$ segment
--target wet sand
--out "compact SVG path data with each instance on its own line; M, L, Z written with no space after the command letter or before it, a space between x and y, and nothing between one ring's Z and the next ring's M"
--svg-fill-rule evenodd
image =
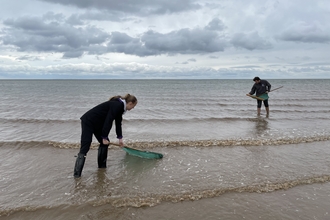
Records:
M72 175L77 148L55 148L53 142L45 146L45 142L1 143L0 149L1 155L7 155L1 162L1 219L193 219L329 219L328 209L330 200L329 188L330 152L329 141L314 141L310 142L278 145L234 146L221 146L213 145L201 147L187 146L173 147L152 147L153 151L161 152L165 157L161 160L147 160L126 155L124 151L114 148L109 150L108 169L98 169L96 161L96 149L90 150L81 179L74 179Z

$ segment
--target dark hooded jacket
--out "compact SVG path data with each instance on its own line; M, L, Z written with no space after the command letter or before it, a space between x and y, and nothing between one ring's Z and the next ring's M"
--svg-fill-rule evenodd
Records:
M91 109L84 114L80 119L85 123L90 126L91 126L96 130L101 131L101 134L102 138L107 138L112 127L113 121L115 121L117 138L122 138L122 116L124 112L124 103L118 98L119 99L110 100L100 104Z
M255 83L252 88L249 94L252 95L255 93L256 93L256 96L259 96L265 93L266 93L266 91L270 92L271 90L271 84L266 80L260 80L260 82L259 83Z

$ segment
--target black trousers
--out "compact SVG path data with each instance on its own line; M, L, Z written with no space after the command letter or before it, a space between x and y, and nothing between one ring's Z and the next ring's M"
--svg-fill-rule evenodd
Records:
M257 100L257 108L261 108L262 102L263 102L265 107L269 107L268 100L269 99L262 101L261 100Z
M91 143L92 143L93 135L94 133L94 135L100 144L100 147L105 147L108 145L103 145L103 140L101 136L102 132L102 128L98 129L96 129L91 125L90 124L83 121L81 121L81 127L82 131L81 136L81 145L79 154L80 153L86 155L90 149Z

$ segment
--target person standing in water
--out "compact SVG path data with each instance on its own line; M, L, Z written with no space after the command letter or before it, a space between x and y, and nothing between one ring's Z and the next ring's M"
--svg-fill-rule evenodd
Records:
M108 147L110 143L108 136L112 127L113 121L115 121L116 131L117 137L119 140L119 145L123 147L124 146L122 132L122 115L127 111L129 111L135 107L137 103L137 98L132 95L128 94L123 97L121 96L115 96L111 98L107 101L96 106L85 113L81 118L81 126L82 130L81 137L81 145L80 150L77 156L74 169L74 177L77 178L81 177L82 172L87 154L90 148L92 141L93 133L99 143L98 154L98 168L106 168L107 157L108 153Z
M255 82L250 92L247 94L245 95L250 96L254 94L255 92L257 97L265 93L267 93L271 91L271 84L266 80L262 80L258 77L254 77L253 81ZM257 99L257 115L259 116L261 112L261 107L263 101L266 111L268 117L269 114L269 108L268 99L262 101Z

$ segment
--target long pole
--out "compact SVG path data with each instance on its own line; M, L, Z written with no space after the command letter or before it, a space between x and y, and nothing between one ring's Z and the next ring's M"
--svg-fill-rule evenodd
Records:
M283 86L276 88L270 91L271 92L279 89L283 87Z

